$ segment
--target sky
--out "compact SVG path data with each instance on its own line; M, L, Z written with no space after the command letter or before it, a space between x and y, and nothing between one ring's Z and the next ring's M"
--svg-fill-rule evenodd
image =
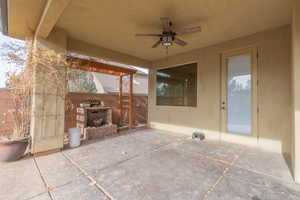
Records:
M0 88L1 88L5 87L6 77L6 73L10 71L14 71L16 68L13 64L9 63L5 57L8 53L8 49L3 48L3 44L8 42L11 43L16 43L20 45L25 44L23 41L18 40L5 36L0 32L0 49L1 53L0 62Z

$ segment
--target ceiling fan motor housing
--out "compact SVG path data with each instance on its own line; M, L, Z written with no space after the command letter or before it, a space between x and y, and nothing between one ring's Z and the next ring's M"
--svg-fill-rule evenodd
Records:
M171 46L175 38L176 33L171 31L172 32L163 32L162 37L160 39L162 43L163 46Z

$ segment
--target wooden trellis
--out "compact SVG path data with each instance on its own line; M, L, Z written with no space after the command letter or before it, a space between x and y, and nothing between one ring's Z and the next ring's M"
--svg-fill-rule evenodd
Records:
M119 96L118 94L119 100L119 111L120 117L119 124L120 126L124 126L124 120L125 114L127 111L128 115L128 126L129 128L133 128L134 123L133 122L133 76L137 71L137 70L126 68L98 62L80 58L68 56L68 61L70 62L77 63L72 66L76 66L76 69L84 70L87 71L107 74L117 76L119 76ZM123 93L123 77L125 76L129 76L129 89L128 94Z

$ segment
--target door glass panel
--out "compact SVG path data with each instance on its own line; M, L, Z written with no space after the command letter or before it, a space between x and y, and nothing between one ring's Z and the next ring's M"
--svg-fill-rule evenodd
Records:
M241 55L228 58L227 63L227 131L229 132L250 135L251 133L251 98L251 54L244 54L246 55Z

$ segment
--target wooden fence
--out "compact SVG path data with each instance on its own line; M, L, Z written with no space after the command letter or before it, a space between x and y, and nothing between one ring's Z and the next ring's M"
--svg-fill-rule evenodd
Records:
M102 94L80 93L69 93L69 97L74 107L73 109L66 111L65 118L65 132L69 128L76 126L76 109L82 101L90 99L95 99L103 101L106 106L111 106L113 109L113 123L119 123L119 117L118 94ZM0 89L0 136L7 136L12 134L13 128L13 124L9 114L8 113L10 109L12 109L10 90L6 89ZM133 106L134 120L135 124L141 123L139 124L147 123L147 110L148 100L147 102L148 97L145 95L134 95L134 102Z

